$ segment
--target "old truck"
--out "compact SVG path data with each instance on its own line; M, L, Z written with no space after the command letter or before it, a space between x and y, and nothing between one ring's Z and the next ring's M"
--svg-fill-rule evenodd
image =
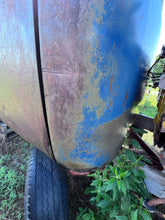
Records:
M15 0L1 1L0 14L0 120L4 122L25 139L36 147L33 150L27 173L25 193L25 219L55 220L68 219L67 195L64 168L80 171L92 170L103 166L115 157L122 143L128 123L132 120L131 107L140 99L145 77L145 73L152 60L159 41L163 0L107 0L26 0L20 1Z

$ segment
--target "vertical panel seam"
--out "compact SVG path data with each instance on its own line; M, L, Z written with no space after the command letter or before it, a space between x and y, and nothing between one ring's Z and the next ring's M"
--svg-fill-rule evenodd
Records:
M53 156L54 158L54 156L52 148L50 134L48 120L46 107L45 96L44 87L42 71L41 58L40 47L39 30L39 25L38 8L38 0L32 0L33 2L33 11L34 27L35 45L36 53L36 57L38 73L39 86L40 88L41 99L43 111L45 122L47 132L49 141L49 145L50 145Z

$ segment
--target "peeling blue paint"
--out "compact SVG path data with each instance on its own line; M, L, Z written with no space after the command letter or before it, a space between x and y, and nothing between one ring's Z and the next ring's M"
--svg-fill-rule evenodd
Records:
M121 1L105 1L104 10L102 13L93 4L92 9L94 11L96 18L93 22L93 27L92 32L94 33L94 37L90 39L90 44L92 44L93 50L91 60L91 64L96 66L96 73L91 77L90 81L92 90L99 88L99 98L106 104L101 115L98 117L96 113L101 106L94 106L91 102L91 107L87 107L87 101L90 93L86 93L83 97L84 101L83 111L84 121L77 123L77 130L75 140L75 149L70 154L70 158L79 162L83 162L87 163L91 166L98 167L108 161L109 153L107 145L107 152L102 152L102 147L97 143L100 138L99 135L94 136L99 126L101 126L105 123L108 123L114 119L122 115L124 111L130 108L139 95L140 88L143 77L144 69L147 65L146 60L148 53L152 48L154 50L155 44L143 47L144 40L147 43L147 39L142 35L137 35L138 31L141 31L148 21L144 20L141 22L139 14L144 13L145 15L144 7L154 6L151 11L158 9L160 11L162 2L153 0L149 1L123 1L123 4L121 8ZM153 42L159 36L160 28L159 24L146 30L148 37L151 33ZM154 15L147 13L147 18L152 25L152 16ZM97 85L93 84L93 82L99 79L100 79ZM110 82L113 76L112 88L110 88ZM112 109L108 108L112 102ZM156 33L151 30L155 27Z

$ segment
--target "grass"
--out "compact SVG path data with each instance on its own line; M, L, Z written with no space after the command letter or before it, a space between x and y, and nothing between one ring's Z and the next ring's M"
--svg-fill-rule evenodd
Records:
M2 146L1 156L0 161L0 220L5 220L3 219L12 220L23 220L24 218L24 191L25 177L28 159L29 158L32 146L22 139L23 138L18 137L13 139L13 141L9 143L5 143L5 146Z
M147 86L142 100L141 101L137 106L133 108L132 112L138 114L142 113L141 114L154 118L157 114L158 113L157 108L157 98L159 91L159 89L157 88L155 89L148 86ZM154 145L153 140L153 132L146 131L148 132L144 134L143 135L143 139L149 146L153 146Z
M153 117L154 118L156 116L157 112L157 99L158 89L154 89L148 86L147 86L142 100L141 101L137 106L133 108L132 112L137 114L141 113L147 116Z
M158 88L155 89L148 86L147 86L142 100L141 101L137 106L133 108L132 113L140 114L140 113L147 116L154 118L156 118L155 117L157 113L157 97L159 90ZM143 135L143 139L149 146L153 146L153 132L146 131L148 132L144 134Z

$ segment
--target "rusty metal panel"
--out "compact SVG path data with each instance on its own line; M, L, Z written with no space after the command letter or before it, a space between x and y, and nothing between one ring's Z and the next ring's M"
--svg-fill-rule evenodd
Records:
M9 0L7 1L1 1L0 14L0 120L7 123L11 128L28 141L51 157L51 153L49 147L49 143L45 123L42 107L39 83L36 57L34 32L33 11L33 2L30 0L16 1L18 0Z
M52 146L55 157L57 161L70 168L77 169L87 169L100 166L114 158L122 142L126 127L130 117L130 109L134 102L139 98L142 84L143 74L147 65L147 58L152 58L160 31L160 20L162 1L127 0L123 1L119 0L112 1L98 0L76 0L72 1L68 0L39 0L38 10L39 16L39 30L41 54L41 60L48 120ZM154 23L151 22L154 16ZM148 41L152 39L152 44ZM152 23L152 27L148 24Z

